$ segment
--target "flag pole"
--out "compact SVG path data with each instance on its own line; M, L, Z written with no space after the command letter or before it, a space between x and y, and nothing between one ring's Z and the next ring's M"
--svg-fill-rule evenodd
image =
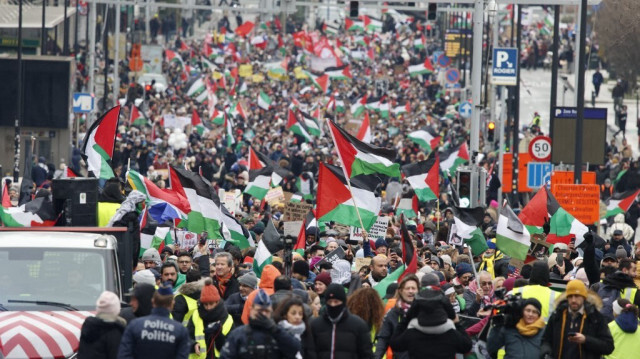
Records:
M437 208L438 218L436 221L437 231L438 233L439 231L439 227L441 216L440 209L440 205L439 207L440 202L439 199L436 199Z
M345 176L348 186L351 197L354 205L359 222L363 232L366 232L359 211L357 204L353 195L352 188L349 176L344 166L344 162L340 153L340 151L335 151L337 152L342 166L341 167ZM333 141L337 149L337 144L332 130L331 129L331 124L329 123L330 119L326 119L327 125Z

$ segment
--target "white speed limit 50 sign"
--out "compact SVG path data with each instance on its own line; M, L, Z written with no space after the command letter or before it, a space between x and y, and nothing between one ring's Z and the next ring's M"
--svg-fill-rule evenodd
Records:
M551 139L546 136L537 136L532 139L529 145L529 153L535 161L549 161L551 157Z

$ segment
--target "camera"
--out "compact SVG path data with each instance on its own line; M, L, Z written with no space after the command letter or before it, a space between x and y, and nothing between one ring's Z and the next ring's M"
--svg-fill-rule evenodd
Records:
M495 295L498 299L492 305L494 309L491 321L494 326L514 327L521 318L522 306L523 301L520 293L510 295L506 296L506 288L501 288L494 291Z

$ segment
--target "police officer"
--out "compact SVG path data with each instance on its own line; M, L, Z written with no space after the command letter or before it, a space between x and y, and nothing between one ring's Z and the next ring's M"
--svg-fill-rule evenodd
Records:
M142 359L158 359L162 358L173 359L186 359L189 354L189 340L187 330L180 323L169 318L169 314L174 301L172 286L167 283L160 286L153 296L151 315L135 319L128 325L123 335L118 354L118 358L125 359L131 358Z
M190 338L195 341L189 359L195 359L216 358L220 357L220 350L224 344L226 337L234 327L234 322L232 316L228 313L218 290L214 285L211 278L206 278L204 286L201 291L200 298L197 308L193 313L187 324L187 329Z
M225 359L248 358L254 359L273 358L294 358L300 349L300 342L293 336L278 326L271 317L273 309L269 295L261 288L257 293L251 307L249 317L249 324L235 329L227 336L227 340L222 349L220 358Z

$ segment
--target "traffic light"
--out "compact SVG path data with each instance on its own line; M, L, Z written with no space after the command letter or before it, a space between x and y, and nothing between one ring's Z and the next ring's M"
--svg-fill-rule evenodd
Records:
M349 17L352 18L358 18L359 16L359 1L350 1L349 8Z
M487 141L490 142L494 142L495 136L495 122L492 122L492 121L488 123L487 128Z
M429 3L428 8L427 16L427 20L432 20L430 21L436 20L437 10L437 3Z
M458 194L460 201L460 207L469 207L471 196L472 180L471 178L472 174L470 170L458 169L457 176L458 174L458 180L457 184L458 188Z

